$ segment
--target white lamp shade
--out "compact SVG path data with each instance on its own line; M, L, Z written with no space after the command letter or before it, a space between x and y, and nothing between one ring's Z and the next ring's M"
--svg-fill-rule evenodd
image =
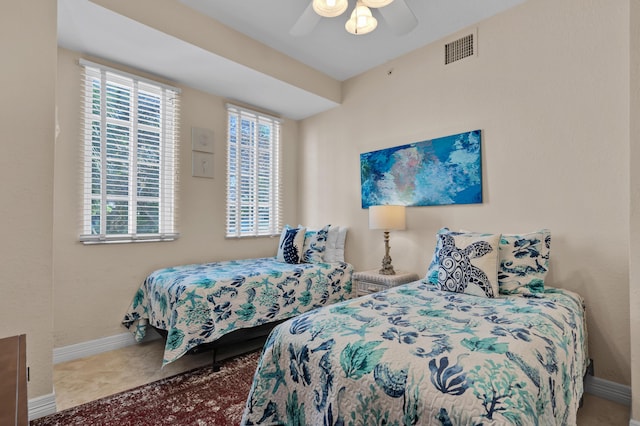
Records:
M406 217L405 206L393 205L383 205L379 206L369 206L369 229L395 230L404 230L406 227Z
M393 0L362 0L362 3L367 6L373 8L378 8L386 6L389 4L393 2Z
M336 17L340 15L347 9L348 5L348 0L313 0L312 6L315 12L319 15L325 17Z
M371 10L360 1L359 0L351 15L350 19L345 23L345 29L350 33L356 35L364 35L374 30L377 26L377 19L372 16Z

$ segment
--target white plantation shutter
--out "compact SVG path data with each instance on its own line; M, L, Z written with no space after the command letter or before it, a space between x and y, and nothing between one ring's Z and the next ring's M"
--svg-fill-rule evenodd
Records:
M84 183L83 222L80 240L86 243L171 240L177 237L176 185L178 165L178 141L179 89L168 86L86 61L80 60L83 67L83 97Z
M227 194L226 237L268 236L279 234L281 230L280 163L280 119L231 104L227 104L228 120L227 149Z

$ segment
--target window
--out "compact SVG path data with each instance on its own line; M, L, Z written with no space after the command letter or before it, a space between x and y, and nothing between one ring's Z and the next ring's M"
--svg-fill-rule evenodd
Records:
M172 240L176 238L176 186L179 100L178 89L82 60L83 69L84 179L83 225L80 240L86 243Z
M226 237L237 237L277 235L281 232L280 173L279 147L280 143L280 123L279 119L233 105L228 104L227 173L227 204Z

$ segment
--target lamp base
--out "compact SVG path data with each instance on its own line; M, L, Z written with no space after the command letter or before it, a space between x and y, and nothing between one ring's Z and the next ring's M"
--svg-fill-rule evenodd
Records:
M382 275L395 275L395 271L391 263L391 258L389 254L390 249L389 242L389 231L385 231L384 233L385 251L385 255L382 261L382 268L378 271Z
M388 264L390 265L383 265L383 267L377 272L382 275L395 275L395 271L392 265Z

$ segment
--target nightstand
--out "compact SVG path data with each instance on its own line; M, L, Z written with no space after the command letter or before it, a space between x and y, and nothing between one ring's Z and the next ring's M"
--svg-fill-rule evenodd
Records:
M356 289L356 297L362 296L380 291L403 284L418 280L419 278L417 274L405 272L397 272L393 275L384 275L380 274L378 269L360 272L354 272L352 279L354 282Z

